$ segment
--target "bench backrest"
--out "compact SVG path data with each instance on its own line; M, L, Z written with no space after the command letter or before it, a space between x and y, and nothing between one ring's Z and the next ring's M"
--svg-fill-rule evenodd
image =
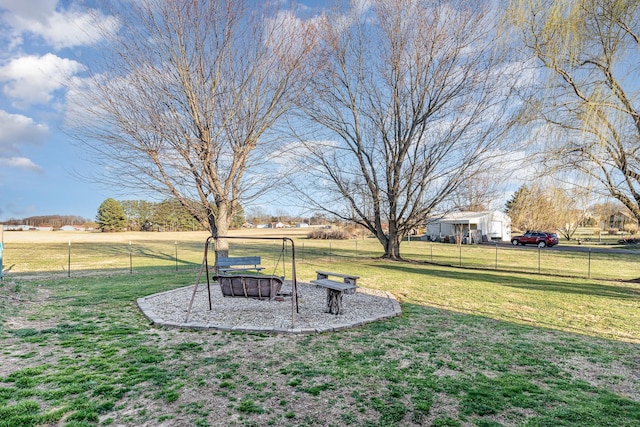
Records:
M253 266L260 265L261 261L260 257L256 256L251 256L249 257L222 257L217 259L217 265L220 267L227 267L239 265L255 265Z

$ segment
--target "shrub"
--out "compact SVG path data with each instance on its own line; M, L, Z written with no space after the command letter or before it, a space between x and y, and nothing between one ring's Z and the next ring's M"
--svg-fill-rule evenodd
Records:
M347 232L343 230L337 229L316 229L308 233L307 237L311 239L322 239L339 240L343 240L350 239L351 235Z

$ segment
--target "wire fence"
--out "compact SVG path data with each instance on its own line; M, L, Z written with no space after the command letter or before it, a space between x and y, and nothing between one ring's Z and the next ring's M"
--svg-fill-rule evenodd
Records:
M604 251L588 248L572 251L532 247L513 247L499 244L463 245L418 241L406 241L401 247L402 257L415 261L447 266L541 274L615 280L637 280L640 276L640 251ZM132 273L138 270L151 268L196 269L203 263L204 242L194 241L167 241L147 239L114 243L94 242L34 243L5 243L3 255L3 278L14 274L45 273L71 277L76 274L99 270L114 270ZM290 267L292 253L295 249L296 264L311 264L317 265L338 263L363 262L382 256L381 248L375 239L343 240L325 240L295 239L295 248L280 242L256 242L248 239L229 242L229 256L259 256L265 273L283 275ZM208 261L213 266L213 258Z

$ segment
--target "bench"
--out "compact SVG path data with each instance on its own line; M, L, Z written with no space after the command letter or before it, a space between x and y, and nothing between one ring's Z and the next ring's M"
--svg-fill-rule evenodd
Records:
M342 298L343 294L351 294L355 293L357 286L356 282L359 277L357 276L321 271L316 271L317 275L317 279L310 282L327 290L327 304L324 312L336 315L344 313L342 302ZM329 279L329 276L333 276L343 278L342 282Z
M328 272L324 271L316 271L317 275L317 279L311 283L316 283L320 287L327 287L315 282L324 281L323 283L333 282L339 284L344 283L352 286L349 291L347 291L344 293L351 294L355 293L355 289L357 288L357 279L359 279L359 276L348 275L339 273ZM329 279L329 276L333 276L342 278L343 282L334 281Z
M260 257L256 256L250 256L248 257L221 257L217 259L217 270L222 273L234 271L243 271L254 270L257 272L259 272L265 268L259 266L261 262Z

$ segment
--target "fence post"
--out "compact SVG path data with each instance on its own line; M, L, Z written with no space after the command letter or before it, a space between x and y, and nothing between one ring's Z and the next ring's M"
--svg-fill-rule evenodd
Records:
M332 243L333 242L329 241L329 259L330 257L329 261L331 264L332 260Z
M497 271L498 267L498 243L496 240L495 245L495 268Z
M461 260L462 258L462 242L460 242L459 247L459 266L463 265L462 264Z
M175 248L175 270L178 271L178 246L177 241L174 242Z
M4 240L4 225L0 223L0 280L3 280L3 260Z
M355 240L355 256L358 257L358 242L359 241Z
M540 275L541 271L541 264L540 259L541 253L541 249L538 245L538 272Z
M591 248L589 248L588 253L588 278L590 278L591 262Z
M130 270L130 274L132 274L132 244L130 240L129 243L129 252Z
M71 242L69 239L68 244L68 277L70 277L70 273L71 255Z

